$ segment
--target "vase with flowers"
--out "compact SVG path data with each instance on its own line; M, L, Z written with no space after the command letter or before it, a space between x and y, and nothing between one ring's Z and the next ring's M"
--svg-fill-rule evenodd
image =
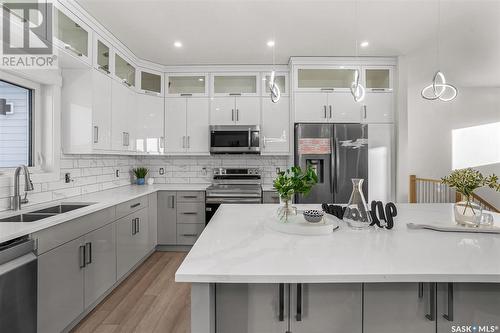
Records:
M482 207L473 201L474 191L479 188L483 187L487 187L500 192L500 185L498 177L494 174L488 176L484 176L478 171L471 168L462 169L454 170L449 176L442 178L442 183L447 185L450 187L455 189L462 199L454 204L454 214L455 220L458 224L468 226L479 226L482 214Z
M296 194L308 195L314 185L318 182L318 178L314 169L310 167L303 171L300 167L294 166L285 171L279 172L277 177L274 181L273 185L279 195L281 205L278 211L278 216L282 222L287 222L289 217L296 214L296 208L291 205L292 198Z

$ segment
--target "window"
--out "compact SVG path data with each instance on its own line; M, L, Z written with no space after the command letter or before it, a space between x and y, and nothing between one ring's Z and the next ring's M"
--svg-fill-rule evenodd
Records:
M15 167L21 164L32 166L34 165L33 160L33 89L28 88L2 80L0 80L0 168L6 168Z

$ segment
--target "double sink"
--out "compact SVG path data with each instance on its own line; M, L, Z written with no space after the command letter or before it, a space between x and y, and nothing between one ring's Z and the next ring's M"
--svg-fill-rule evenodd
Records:
M37 221L60 214L68 212L89 206L92 203L61 203L61 204L54 206L49 207L31 212L0 219L0 222L33 222Z

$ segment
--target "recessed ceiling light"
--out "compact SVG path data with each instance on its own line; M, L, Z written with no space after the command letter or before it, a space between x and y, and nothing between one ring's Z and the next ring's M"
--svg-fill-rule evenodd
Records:
M275 42L272 40L271 40L267 42L267 46L270 47L274 47L275 46Z
M369 42L367 41L362 41L360 44L361 47L365 48L369 46Z
M174 44L174 46L178 48L182 47L182 43L179 41L175 41Z

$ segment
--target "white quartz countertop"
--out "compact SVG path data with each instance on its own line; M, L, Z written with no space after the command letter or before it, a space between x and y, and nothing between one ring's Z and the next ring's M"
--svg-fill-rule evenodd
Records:
M140 186L136 185L123 186L112 189L87 194L41 204L23 207L21 211L10 211L0 212L0 219L24 213L28 213L35 210L53 206L62 203L93 203L86 207L40 220L35 222L0 222L0 243L39 231L100 210L152 193L159 191L205 191L209 184L157 184Z
M386 230L375 227L365 231L350 230L342 221L338 230L328 235L316 236L304 236L281 233L270 228L268 224L278 205L222 205L195 244L176 273L176 281L200 283L300 283L386 282L500 282L500 234L447 233L428 230L409 230L405 223L453 223L453 213L452 204L397 204L398 212L393 230ZM313 208L319 209L318 205L298 205L298 209ZM500 225L500 214L494 214L495 224Z

